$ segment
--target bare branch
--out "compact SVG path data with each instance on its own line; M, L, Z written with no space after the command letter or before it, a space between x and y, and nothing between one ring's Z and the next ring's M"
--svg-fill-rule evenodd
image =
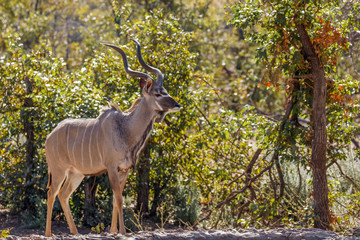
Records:
M228 184L227 185L228 187L233 183L235 182L240 178L245 175L245 172L244 172L239 176L237 177Z
M351 139L352 143L354 144L357 149L360 149L360 146L358 141L354 139Z
M345 174L342 169L340 165L339 165L337 161L335 161L335 163L339 170L341 175L351 183L352 183L357 190L360 191L360 188L359 187L352 178Z
M209 209L202 213L203 214L209 213L207 215L200 219L195 222L192 226L192 228L194 228L201 222L210 218L211 214L213 210L211 209Z
M299 185L297 191L297 195L299 195L301 190L302 184L302 175L301 174L299 165L297 165L297 169L299 178Z
M252 159L246 169L244 175L246 176L245 185L239 190L232 191L225 200L217 204L216 208L222 207L228 202L232 200L240 193L242 193L251 186L251 183L255 181L258 178L265 172L269 170L272 166L272 164L271 164L267 167L264 169L258 174L252 178L251 179L251 175L252 169L254 165L259 157L259 156L263 150L259 148L260 149L257 149Z
M294 79L312 79L313 78L312 74L307 74L303 75L299 75L295 76L295 75L291 77Z
M280 193L279 198L283 197L284 193L285 185L285 183L281 167L279 163L278 162L276 163L275 164L278 174L280 182Z

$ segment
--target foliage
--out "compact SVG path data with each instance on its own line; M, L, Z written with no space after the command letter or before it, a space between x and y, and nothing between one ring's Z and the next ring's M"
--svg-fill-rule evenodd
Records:
M12 39L9 39L9 46L7 54L2 59L1 70L2 100L1 104L2 108L1 129L2 134L1 149L4 149L1 153L1 169L8 169L13 175L4 174L7 172L2 171L1 178L2 185L1 198L3 205L14 204L13 208L17 210L26 209L29 211L29 215L34 215L38 212L37 207L41 207L43 203L41 200L45 195L45 189L41 186L46 185L46 180L42 177L47 173L44 164L43 152L37 151L33 157L32 163L19 160L26 158L26 151L28 144L33 144L41 147L46 135L55 122L54 115L58 116L59 114L52 104L57 92L48 91L47 85L49 80L49 76L52 76L55 84L60 81L62 66L58 59L44 59L43 56L49 54L48 49L43 45L37 50L27 53L21 48L21 44L16 36ZM26 132L26 122L31 122L36 133L32 143L30 143L30 139ZM28 206L20 205L26 202L18 202L17 199L23 199L26 197L33 202ZM25 193L32 195L24 196L26 189L20 186L32 185L33 190L29 193ZM31 179L23 178L26 174L31 174ZM29 101L32 105L28 105Z
M174 197L174 208L175 206L174 213L174 218L182 223L187 223L191 225L195 223L198 218L201 208L200 210L200 205L198 199L199 199L199 195L195 188L194 187L187 189L185 189L183 185L180 185L177 189L177 190Z
M319 58L326 75L332 79L327 80L327 131L328 135L327 160L333 163L343 159L352 140L360 129L355 123L358 113L358 101L350 98L358 89L358 84L354 84L350 76L337 76L337 61L344 51L349 51L349 44L347 36L354 19L350 17L341 19L342 12L338 9L347 4L340 1L330 3L321 1L246 1L242 3L236 4L232 7L234 15L231 21L236 26L247 31L247 39L259 45L256 56L258 64L262 64L266 68L262 83L269 87L273 86L278 89L283 89L287 96L286 113L282 120L277 123L275 127L268 128L268 132L262 143L269 153L273 152L276 160L283 164L288 161L294 162L305 167L309 166L313 169L315 162L311 160L311 147L314 143L314 124L313 107L314 99L313 94L315 78L309 77L311 67L311 61L304 52L306 51L299 32L300 25L305 28L316 53L313 57ZM353 5L352 11L358 11L357 4L348 3Z
M97 225L95 226L97 227L92 227L91 229L92 231L97 233L101 233L101 230L102 232L105 228L104 223L100 222L102 223L100 223Z
M305 24L327 71L328 85L327 90L328 172L334 229L341 231L356 225L359 218L357 183L359 179L356 172L359 156L358 149L349 151L351 141L355 141L359 133L358 62L354 61L359 40L346 38L359 28L359 17L353 11L358 5L338 1L334 4L323 1L241 1L230 8L223 8L224 1L165 1L159 0L145 1L73 1L55 2L51 0L38 1L4 0L0 4L0 204L23 214L28 226L45 226L47 171L44 153L45 138L59 122L66 118L95 118L108 102L118 103L121 109L126 110L140 95L137 79L129 78L125 73L120 55L100 44L102 40L120 45L127 53L130 69L143 71L135 57L135 45L130 39L136 39L141 43L144 60L165 73L164 87L183 107L180 112L168 115L163 122L156 124L146 149L139 162L147 162L148 178L140 176L138 167L131 172L124 192L125 202L124 216L126 227L132 231L142 230L145 214L135 208L139 188L145 184L148 188L149 215L153 214L153 221L174 223L179 219L187 224L209 228L227 227L309 227L313 221L309 154L313 137L311 108L312 102L312 81L296 76L309 74L309 64L303 57L295 25L295 20ZM97 233L109 225L111 220L112 194L107 176L100 176L95 179L96 190L96 207L91 209L93 215L82 224L90 224ZM82 183L70 200L71 209L77 223L83 220L84 212L89 211L84 205L84 188ZM63 219L62 209L57 201L54 206L54 215ZM282 113L292 99L295 103L287 117ZM87 183L95 180L86 178Z
M0 238L4 238L9 236L10 234L10 230L8 229L4 229L6 230L2 230L0 234Z

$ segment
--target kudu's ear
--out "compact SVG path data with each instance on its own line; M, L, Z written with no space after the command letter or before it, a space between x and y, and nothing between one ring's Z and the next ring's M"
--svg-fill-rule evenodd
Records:
M149 79L147 81L143 78L140 78L140 82L139 82L141 90L142 89L146 88L145 89L145 90L147 93L150 89L152 85L152 81L153 80Z

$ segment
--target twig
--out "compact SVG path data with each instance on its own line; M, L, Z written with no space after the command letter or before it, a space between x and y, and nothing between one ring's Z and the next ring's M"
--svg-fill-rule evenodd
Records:
M196 103L195 106L195 107L200 113L207 122L209 125L209 126L213 126L212 125L211 123L205 115L200 109L197 105Z
M246 201L239 209L238 218L239 219L242 214L243 210L250 205L251 201L252 200L250 200Z
M245 173L244 171L240 176L237 177L228 184L227 183L227 187L228 187L233 183L246 174Z
M213 210L211 209L209 209L202 213L203 214L209 213L206 215L206 216L196 221L192 226L193 229L201 222L210 218L210 216Z
M206 80L204 79L206 78L200 77L202 80L203 81L214 91L222 106L225 107L226 107L224 103L224 101L220 96L218 93L218 90L211 85L213 84L211 84Z
M274 198L277 199L277 185L274 181L273 177L272 176L272 172L270 167L269 172L269 176L271 185L273 189L274 194Z
M179 222L185 225L188 229L189 230L193 231L194 230L190 224L186 222L185 222L179 218L178 217Z
M288 191L290 191L295 197L295 201L296 201L300 204L301 204L298 199L300 199L299 195L293 191L289 185L289 184L286 183L286 184Z
M297 191L297 195L299 195L301 191L302 183L302 178L299 165L298 163L297 167L299 179L299 185Z
M280 164L277 161L275 164L278 174L280 182L280 193L278 198L279 198L283 197L284 193L285 186L285 182L283 176L283 175Z
M221 208L220 213L216 222L212 227L213 228L215 228L216 229L219 222L222 216L224 211L224 206L225 206L224 204Z
M90 192L92 192L95 186L96 180L96 176L94 176L94 180L92 186L90 190Z
M353 184L358 191L360 191L360 189L358 185L356 184L354 180L344 173L342 169L338 163L337 162L336 160L335 163L337 166L339 170L341 175Z
M272 164L268 166L264 169L258 174L252 178L251 179L251 175L252 169L259 156L262 151L263 150L259 148L255 153L246 170L244 174L246 175L245 185L239 190L232 191L227 198L223 201L217 204L216 208L219 208L223 206L228 202L234 199L239 193L243 193L246 189L250 187L251 183L255 181L258 178L265 172L269 170L272 166Z

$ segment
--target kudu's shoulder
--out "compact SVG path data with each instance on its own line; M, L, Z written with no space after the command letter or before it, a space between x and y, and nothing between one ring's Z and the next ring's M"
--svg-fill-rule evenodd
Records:
M121 116L125 114L121 111L121 110L119 106L115 103L111 103L113 102L109 103L108 102L108 107L101 109L100 114L97 118L102 120L109 117L110 116L114 113L116 113L116 115L120 115Z

